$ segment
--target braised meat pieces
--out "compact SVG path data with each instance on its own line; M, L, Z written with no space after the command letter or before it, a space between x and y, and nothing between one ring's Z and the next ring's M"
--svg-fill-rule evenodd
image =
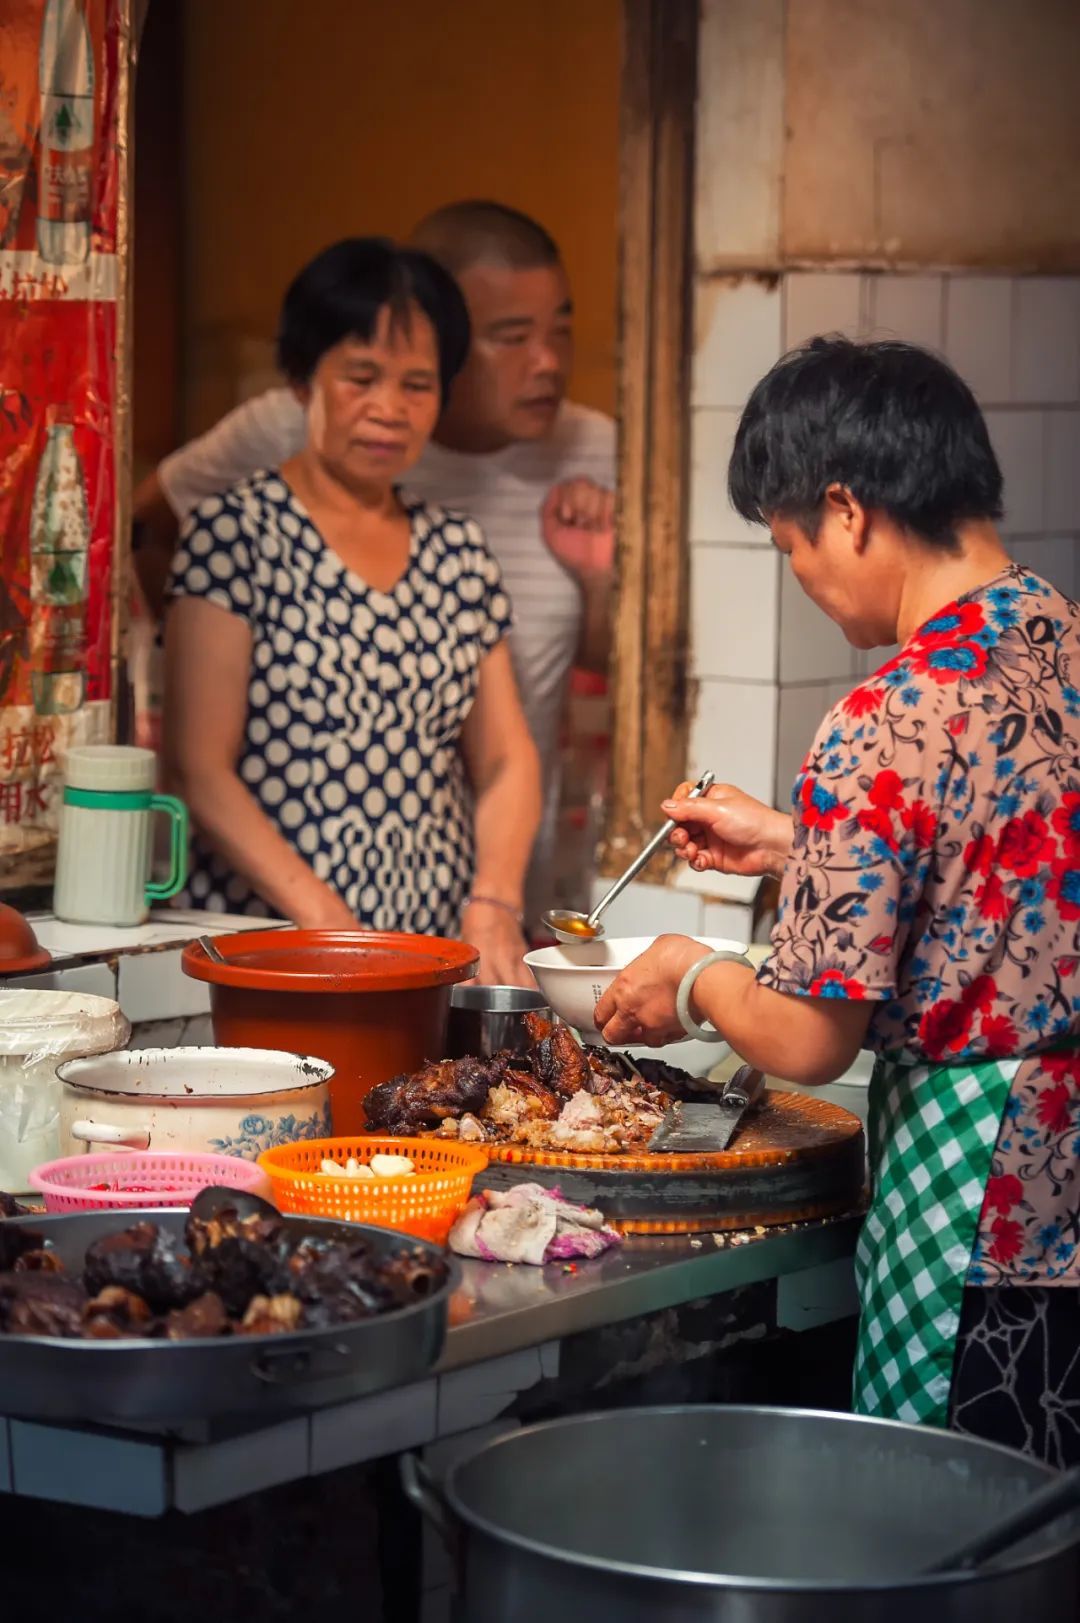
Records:
M364 1102L372 1129L399 1134L428 1133L469 1142L516 1143L539 1149L583 1153L631 1151L643 1148L674 1099L699 1096L703 1086L687 1074L656 1060L638 1062L605 1049L580 1045L569 1028L529 1014L526 1018L530 1041L526 1054L500 1053L487 1060L468 1058L425 1065L416 1073L396 1078L374 1089Z
M142 1222L96 1241L87 1249L81 1278L65 1273L55 1253L45 1249L43 1232L0 1222L0 1332L91 1339L146 1337L176 1340L234 1335L265 1335L345 1324L412 1304L439 1287L446 1278L445 1264L429 1262L429 1253L406 1243L389 1257L376 1254L362 1237L339 1239L297 1233L283 1220L241 1217L227 1209L207 1222L188 1217L184 1246L155 1223Z
M206 1288L204 1279L189 1257L178 1252L172 1239L154 1224L143 1222L93 1243L85 1253L84 1282L89 1293L94 1297L109 1287L118 1287L142 1299L152 1313L163 1313L186 1304Z
M370 1125L395 1134L437 1127L443 1120L477 1110L481 1107L492 1084L489 1068L493 1062L466 1058L425 1064L418 1072L396 1078L371 1090L364 1102Z

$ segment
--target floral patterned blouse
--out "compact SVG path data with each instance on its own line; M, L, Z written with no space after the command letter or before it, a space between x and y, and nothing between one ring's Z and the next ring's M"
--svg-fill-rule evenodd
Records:
M944 607L825 717L794 786L795 842L784 878L772 955L758 974L763 983L788 994L873 1000L867 1045L878 1052L904 1048L933 1063L968 1057L1023 1057L1000 1127L969 1284L1080 1284L1080 1053L1041 1053L1080 1034L1080 608L1032 573L1012 565L991 583Z

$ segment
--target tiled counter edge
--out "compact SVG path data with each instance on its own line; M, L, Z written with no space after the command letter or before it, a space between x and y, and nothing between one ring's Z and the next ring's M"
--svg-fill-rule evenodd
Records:
M171 1508L189 1514L290 1482L426 1446L441 1438L470 1431L502 1412L520 1393L558 1372L559 1346L553 1343L512 1353L463 1370L226 1437L200 1442L105 1429L0 1418L0 1492L143 1517L159 1517Z

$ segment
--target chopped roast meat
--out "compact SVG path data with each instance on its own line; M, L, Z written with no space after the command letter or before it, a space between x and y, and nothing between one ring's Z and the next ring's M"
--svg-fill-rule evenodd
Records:
M403 1303L409 1299L418 1300L431 1294L442 1282L442 1275L431 1263L425 1253L418 1248L409 1248L394 1255L384 1263L384 1271L398 1290L399 1298Z
M31 1272L60 1273L64 1272L64 1263L55 1251L43 1248L23 1252L14 1263L14 1272Z
M581 1047L568 1027L561 1025L554 1028L551 1035L542 1040L532 1051L533 1066L538 1078L565 1099L587 1085L591 1075L588 1061Z
M531 1046L535 1046L550 1036L555 1028L555 1022L536 1011L528 1011L522 1019L529 1037Z
M512 1071L507 1073L506 1080L493 1087L480 1113L482 1121L500 1127L512 1127L529 1120L554 1120L559 1114L561 1102L554 1093L534 1078L522 1072Z
M461 1119L460 1123L454 1124L457 1129L456 1135L462 1142L471 1143L485 1142L488 1138L483 1123L470 1113L466 1113ZM442 1124L440 1131L451 1124L450 1118Z
M640 1056L633 1061L642 1079L651 1086L661 1089L676 1099L691 1100L704 1097L715 1096L715 1086L704 1079L694 1077L684 1070L657 1059Z
M303 1305L297 1297L286 1293L272 1296L255 1296L251 1300L241 1322L237 1328L237 1333L245 1335L264 1335L288 1333L299 1328L303 1317Z
M10 1270L20 1257L26 1253L42 1249L45 1245L45 1236L40 1230L13 1223L0 1223L0 1270Z
M89 1339L119 1339L148 1336L151 1332L153 1317L149 1307L143 1298L119 1286L107 1286L93 1299L83 1309L83 1335Z
M374 1257L362 1241L346 1243L308 1239L298 1247L290 1263L291 1289L305 1303L307 1322L313 1324L345 1323L372 1316L398 1304L401 1295L385 1264Z
M581 1090L568 1101L546 1137L546 1143L552 1148L561 1148L574 1153L602 1153L605 1148L605 1118L599 1099L591 1093Z
M22 1205L10 1194L0 1192L0 1218L18 1217L30 1215L28 1208Z
M419 1071L383 1084L366 1097L370 1126L399 1133L426 1132L463 1142L513 1143L574 1153L609 1153L643 1149L673 1099L701 1097L709 1085L659 1060L640 1060L597 1046L581 1047L570 1029L532 1013L525 1020L531 1046L525 1054L500 1053L487 1060L465 1059L426 1065ZM603 1100L602 1108L593 1108L585 1099Z
M201 1290L209 1290L221 1298L228 1315L240 1317L254 1296L271 1296L286 1289L288 1278L287 1255L284 1250L286 1229L282 1220L255 1215L241 1218L235 1209L226 1207L206 1222L189 1215L185 1228L185 1238L197 1262Z
M218 1246L226 1239L243 1239L253 1243L269 1245L279 1240L284 1232L284 1224L281 1219L256 1215L241 1218L234 1207L222 1207L212 1219L205 1220L189 1215L185 1227L185 1240L192 1254L199 1257Z
M154 1313L163 1313L182 1306L206 1289L206 1283L199 1266L178 1251L176 1241L154 1224L144 1221L118 1234L107 1236L91 1244L86 1253L84 1274L87 1291L96 1296L109 1285L119 1286L143 1298Z
M371 1090L364 1102L369 1125L395 1134L417 1129L433 1129L448 1116L479 1111L492 1085L500 1079L507 1066L507 1056L496 1056L492 1061L467 1058L425 1064L418 1072L397 1077Z
M272 1296L284 1290L288 1281L288 1267L279 1247L272 1247L258 1241L229 1236L200 1256L198 1265L201 1275L201 1289L209 1288L220 1296L230 1316L241 1316L254 1295Z
M227 1333L230 1327L223 1300L216 1293L208 1291L197 1297L183 1308L171 1311L165 1321L165 1336L171 1340L216 1337Z
M0 1329L10 1334L79 1338L83 1333L82 1311L86 1301L86 1292L80 1283L66 1276L49 1273L0 1274Z

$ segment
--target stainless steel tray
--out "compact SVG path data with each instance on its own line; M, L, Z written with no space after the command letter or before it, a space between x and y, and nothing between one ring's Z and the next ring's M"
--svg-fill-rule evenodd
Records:
M25 1418L98 1422L188 1422L241 1414L268 1420L366 1395L420 1379L438 1361L445 1339L449 1299L459 1279L458 1267L447 1256L450 1272L445 1285L415 1305L345 1326L272 1335L168 1342L150 1339L82 1341L0 1334L0 1414ZM94 1240L143 1220L182 1236L187 1211L151 1209L8 1219L16 1224L40 1229L71 1272L80 1273L85 1251ZM439 1247L387 1229L311 1218L286 1217L290 1231L327 1237L364 1237L379 1255L412 1243L432 1258L445 1256Z

